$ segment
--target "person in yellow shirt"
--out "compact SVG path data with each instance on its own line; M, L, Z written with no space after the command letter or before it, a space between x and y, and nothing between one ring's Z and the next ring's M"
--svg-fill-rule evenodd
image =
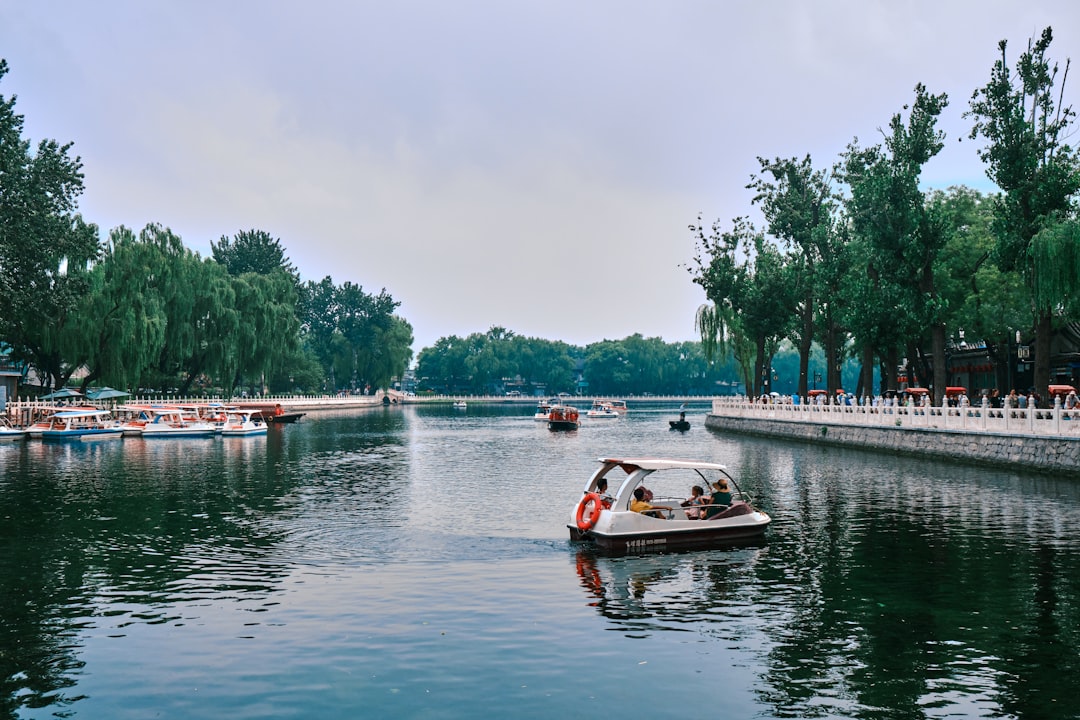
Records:
M672 508L665 506L654 506L645 501L645 488L639 487L634 490L634 499L631 503L630 508L631 511L640 513L663 519L663 511L671 511Z

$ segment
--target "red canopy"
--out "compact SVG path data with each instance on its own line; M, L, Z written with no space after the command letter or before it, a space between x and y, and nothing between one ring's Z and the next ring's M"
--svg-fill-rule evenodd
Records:
M827 390L809 390L807 395L812 397L815 396L827 394Z
M946 396L953 396L962 394L966 394L967 391L965 387L955 386L946 387Z
M1054 385L1049 385L1048 390L1051 395L1066 395L1072 392L1076 392L1075 387L1071 385L1059 384Z
M929 391L927 388L917 387L906 388L906 392L913 395L925 395L929 393Z

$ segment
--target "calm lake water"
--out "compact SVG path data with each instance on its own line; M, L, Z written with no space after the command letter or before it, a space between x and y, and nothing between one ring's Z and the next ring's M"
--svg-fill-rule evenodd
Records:
M615 718L1080 718L1080 484L1068 480L718 434L703 429L705 406L691 408L689 433L667 430L676 408L633 408L630 413L617 421L594 421L571 433L551 433L525 406L415 407L317 413L263 437L50 444L32 441L0 448L0 715L10 718ZM723 461L775 522L757 545L679 554L601 558L567 541L568 514L598 456L619 454L680 456Z

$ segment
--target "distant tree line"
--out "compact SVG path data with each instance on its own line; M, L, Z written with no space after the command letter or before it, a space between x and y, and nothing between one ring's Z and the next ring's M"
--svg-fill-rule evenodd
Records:
M238 388L273 391L363 390L389 387L391 377L401 377L411 359L412 327L394 312L399 305L385 290L374 296L349 282L337 287L329 276L318 282L303 282L276 239L261 230L244 231L211 244L213 257L202 258L165 227L152 223L139 232L117 226L102 243L97 228L76 212L76 201L84 189L81 159L70 154L71 145L42 140L34 150L23 136L23 118L14 111L15 98L0 97L0 346L14 361L26 363L52 388L63 387L77 370L85 367L84 388L93 383L136 391L142 389L231 393ZM0 59L0 81L9 69Z
M521 336L501 327L493 327L485 333L474 333L464 338L453 336L444 337L419 353L416 374L418 390L438 393L489 394L517 390L529 395L582 392L593 395L688 394L714 394L725 391L737 378L732 365L707 361L698 342L665 343L661 338L643 338L639 333L621 340L605 340L582 347L569 345L563 342Z
M731 354L743 380L755 395L770 390L772 360L783 343L788 342L800 353L798 393L804 397L811 382L810 357L814 343L824 349L826 387L841 388L840 370L845 358L854 357L861 363L857 394L870 393L875 366L886 389L896 389L901 359L907 357L906 375L915 383L933 388L938 402L946 386L946 351L964 337L985 341L999 368L998 386L1005 388L1010 337L1018 330L1034 338L1035 386L1045 398L1050 377L1051 336L1057 327L1080 320L1080 228L1076 195L1080 189L1080 158L1067 141L1074 130L1075 112L1063 102L1066 73L1047 57L1053 31L1047 27L1010 66L1004 40L986 86L975 89L965 116L973 121L969 139L983 141L978 154L1000 192L988 196L964 187L923 191L920 174L928 161L943 151L946 137L935 125L949 99L917 84L912 102L892 117L880 143L866 147L854 139L831 168L815 167L810 158L758 158L760 167L746 186L764 216L765 228L758 229L745 217L706 228L700 218L691 228L699 250L690 271L709 299L695 317L707 357Z

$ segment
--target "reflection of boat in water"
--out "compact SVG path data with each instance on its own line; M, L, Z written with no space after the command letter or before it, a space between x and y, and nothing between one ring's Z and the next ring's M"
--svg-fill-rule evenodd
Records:
M718 596L733 594L745 589L747 569L758 561L766 544L763 537L728 544L721 550L614 557L598 554L590 547L581 547L576 553L575 570L589 605L596 608L602 615L635 631L640 632L644 620L654 617L666 623L671 620L694 622L714 619Z
M579 412L576 407L559 404L551 407L549 413L548 424L549 430L576 430L579 426Z
M683 548L708 547L762 535L772 520L769 516L751 505L722 465L712 462L630 457L601 459L601 466L586 482L583 495L575 504L568 527L572 541L591 541L602 550L615 553L661 551ZM713 490L710 501L700 505L683 505L694 485ZM607 499L601 496L611 471L617 468L622 472L610 475L615 495ZM643 501L658 509L648 514L631 509ZM735 499L727 486L728 479L734 485L740 499ZM645 480L657 485L653 491L645 488Z

